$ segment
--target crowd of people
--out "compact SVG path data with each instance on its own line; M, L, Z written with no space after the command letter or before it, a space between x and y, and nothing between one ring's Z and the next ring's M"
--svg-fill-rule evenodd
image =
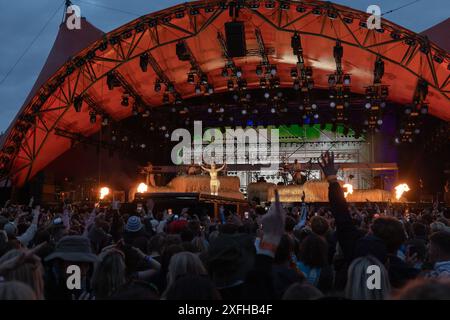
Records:
M148 201L141 212L130 212L114 203L108 208L64 205L60 210L16 205L7 202L0 215L0 300L246 300L306 300L329 299L372 300L401 299L450 299L450 210L436 203L428 208L369 204L356 206L346 202L343 191L336 177L337 170L333 154L325 153L321 159L321 167L329 183L329 205L325 208L306 203L299 206L283 207L278 198L268 207L253 202L248 216L242 217L235 213L222 210L218 219L196 212L194 208L175 213L156 210L152 201ZM71 287L73 265L79 269L79 286Z

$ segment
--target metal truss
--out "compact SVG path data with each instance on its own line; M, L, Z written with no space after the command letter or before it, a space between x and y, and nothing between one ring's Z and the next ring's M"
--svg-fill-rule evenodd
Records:
M43 85L31 101L21 111L14 124L7 133L0 152L0 179L16 177L22 170L27 170L26 181L31 177L35 160L40 156L44 145L61 123L77 97L89 97L91 88L98 82L105 80L110 72L116 72L122 66L137 59L143 54L148 53L150 63L158 77L169 84L173 82L157 64L151 53L156 49L198 36L226 11L233 1L216 0L185 3L154 14L150 14L132 22L110 33L81 52L64 66ZM410 64L419 53L423 55L423 66L432 73L427 81L430 87L438 91L446 100L450 102L450 74L443 80L439 78L434 63L450 62L450 55L420 35L413 33L383 20L382 32L391 32L393 40L381 41L375 36L377 31L361 27L357 30L352 29L350 25L367 19L367 14L322 1L312 1L304 2L283 0L285 1L271 1L274 5L272 10L261 10L266 1L241 1L241 14L254 15L276 30L288 33L339 41L344 45L355 47L378 56L385 61L400 67L419 79L423 79L423 75L418 71L412 69ZM322 27L315 32L304 31L295 27L298 22L310 17L314 14L318 19L322 19ZM236 75L239 70L232 58L227 53L223 35L218 30L218 41L223 50L224 63L233 71L232 77L237 80ZM331 19L333 24L341 24L348 33L346 37L330 36L323 33L327 19ZM382 51L383 46L395 44L404 48L404 55L399 59L395 59ZM142 99L131 87L123 76L122 86L137 100ZM185 16L189 17L189 25L177 26L177 19ZM173 36L161 37L161 29L172 30ZM145 39L151 39L152 46L143 48L139 45ZM172 94L175 99L182 99L182 93L173 88ZM245 81L242 75L238 80Z

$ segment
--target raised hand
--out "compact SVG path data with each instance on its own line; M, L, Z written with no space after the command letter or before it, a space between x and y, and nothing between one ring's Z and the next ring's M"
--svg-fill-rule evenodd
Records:
M37 225L39 221L40 213L41 215L40 206L36 206L33 210L32 212L33 214L33 218L32 223Z
M338 178L336 176L338 171L338 167L335 166L334 159L334 152L331 153L331 155L328 151L321 155L320 160L318 163L320 167L327 179L328 180L334 180Z
M286 213L282 206L280 202L278 190L275 190L275 202L271 206L267 214L262 217L261 221L263 233L263 243L267 243L271 245L277 247L285 231L285 227Z

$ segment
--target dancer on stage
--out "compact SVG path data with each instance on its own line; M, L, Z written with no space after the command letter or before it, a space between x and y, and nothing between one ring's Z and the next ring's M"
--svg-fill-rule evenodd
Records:
M218 178L218 173L224 169L226 165L225 163L221 168L216 168L216 166L214 162L213 162L210 169L207 168L203 166L201 166L201 168L209 173L211 179L210 182L210 187L211 195L213 195L218 196L219 194L220 182Z

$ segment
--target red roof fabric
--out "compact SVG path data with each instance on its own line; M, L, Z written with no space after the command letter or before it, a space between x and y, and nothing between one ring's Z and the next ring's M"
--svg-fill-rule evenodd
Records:
M220 8L220 1L204 1L183 4L139 18L101 37L103 33L84 20L81 31L73 32L62 27L51 53L37 83L19 114L31 114L36 116L37 130L28 130L22 141L17 129L19 122L17 118L11 126L3 143L3 153L8 157L12 156L12 165L8 167L8 171L15 184L20 186L71 147L71 141L54 133L56 128L89 136L99 131L101 123L91 124L89 120L90 109L85 102L82 112L76 113L73 107L73 100L79 96L87 96L116 122L132 116L132 110L121 106L122 95L127 91L121 86L109 91L106 82L106 75L113 70L138 94L147 108L163 107L163 90L155 92L153 88L160 71L173 83L176 91L185 99L197 96L194 85L187 83L187 75L192 67L189 61L180 61L176 54L176 43L181 40L185 41L201 69L206 74L216 93L227 91L227 79L220 74L226 62L218 37L218 32L225 34L224 23L231 21L229 11ZM261 62L255 30L259 29L267 49L270 63L277 65L281 87L292 87L291 69L298 62L291 49L291 37L295 31L301 35L306 66L312 67L315 88L328 89L328 75L334 72L336 67L333 55L333 48L339 39L344 49L342 64L344 72L352 75L351 91L363 95L366 87L372 85L374 64L378 55L385 61L385 71L382 84L389 86L389 100L401 104L408 104L412 102L418 80L422 78L429 83L427 101L430 113L445 120L450 120L450 91L449 70L450 54L432 42L428 53L421 52L420 47L425 38L383 19L383 33L361 27L360 21L366 21L367 17L365 13L342 6L320 1L303 1L306 11L300 13L293 1L289 9L260 7L256 9L245 8L240 11L239 20L245 23L248 56L233 59L234 64L241 69L250 89L259 88L259 79L254 70ZM154 59L160 70L156 70L149 65L148 72L142 72L139 65L139 57L144 53L149 53ZM42 103L40 96L47 94L58 80L63 81ZM391 38L394 32L402 35L398 41ZM415 39L414 45L405 44L405 39ZM12 145L16 152L8 153L6 149ZM354 22L346 23L343 17L351 17ZM102 48L103 38L108 39L108 45ZM337 12L337 16L330 18L329 12ZM435 55L443 58L441 62L434 60ZM64 63L70 55L75 58ZM196 14L191 14L193 8L198 9ZM131 96L130 107L135 102ZM55 72L61 64L65 65ZM318 7L321 14L316 14Z

